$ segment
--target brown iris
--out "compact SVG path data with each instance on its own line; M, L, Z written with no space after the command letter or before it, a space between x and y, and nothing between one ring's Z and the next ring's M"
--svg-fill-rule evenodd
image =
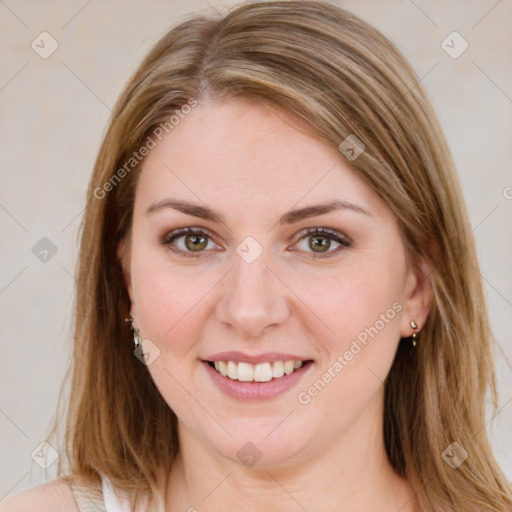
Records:
M185 237L185 244L188 249L192 251L197 252L202 250L206 248L207 244L207 237L203 235L194 234L190 234Z
M331 244L331 240L329 238L322 236L311 236L310 239L309 245L311 249L315 252L324 252L329 249ZM315 250L319 248L322 250Z

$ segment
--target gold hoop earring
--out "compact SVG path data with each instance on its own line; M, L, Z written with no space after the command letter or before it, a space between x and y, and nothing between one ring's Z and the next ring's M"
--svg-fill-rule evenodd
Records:
M411 337L412 339L412 343L413 347L416 347L417 341L417 334L418 333L414 332ZM418 328L418 326L414 320L411 320L410 323L411 328L415 330L419 329Z

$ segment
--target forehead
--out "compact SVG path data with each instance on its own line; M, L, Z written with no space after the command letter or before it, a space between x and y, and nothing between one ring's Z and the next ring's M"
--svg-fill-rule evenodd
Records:
M358 202L368 208L382 208L376 195L345 163L338 151L312 136L275 108L263 104L239 100L226 102L201 103L189 113L151 150L144 163L138 185L137 195L145 203L162 199L170 195L201 201L227 209L250 210L260 212L269 206L280 212L300 201L305 203L335 198Z

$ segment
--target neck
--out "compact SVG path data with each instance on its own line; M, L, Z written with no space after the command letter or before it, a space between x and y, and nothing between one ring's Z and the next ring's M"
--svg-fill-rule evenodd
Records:
M382 423L382 414L375 414L375 407L372 412L363 414L351 428L331 441L318 440L324 448L315 451L314 456L309 455L301 460L294 459L272 467L259 468L257 464L249 469L239 462L224 457L201 442L191 431L180 425L180 450L168 479L166 495L166 510L205 511L232 510L280 512L288 510L319 510L336 512L354 510L378 510L382 512L415 512L414 491L409 483L395 473L387 458L384 445Z

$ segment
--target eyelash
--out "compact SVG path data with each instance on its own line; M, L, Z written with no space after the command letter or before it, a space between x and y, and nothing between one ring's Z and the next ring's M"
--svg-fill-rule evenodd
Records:
M344 235L326 228L308 228L302 235L296 243L313 236L321 236L333 240L341 245L333 250L326 253L317 253L311 252L314 258L328 258L344 249L352 246L350 239ZM187 227L178 229L170 232L161 240L161 245L168 247L173 252L185 257L197 258L207 250L199 251L195 254L191 251L185 251L178 249L172 247L172 243L177 239L187 235L205 235L208 239L213 241L212 237L204 229L191 228Z

